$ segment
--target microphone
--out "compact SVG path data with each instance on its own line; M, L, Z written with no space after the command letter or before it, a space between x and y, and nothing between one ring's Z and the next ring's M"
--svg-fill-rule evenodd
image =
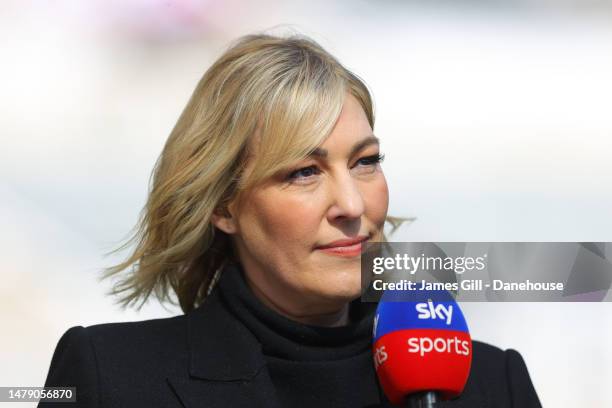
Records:
M436 401L449 399L459 396L465 387L470 370L472 358L472 342L464 316L454 298L447 291L385 291L377 307L373 329L373 349L375 369L381 385L389 401L395 405L420 408L435 407Z

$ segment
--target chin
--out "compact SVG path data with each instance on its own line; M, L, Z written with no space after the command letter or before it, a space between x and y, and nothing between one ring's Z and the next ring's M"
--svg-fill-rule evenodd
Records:
M325 282L325 286L322 295L327 298L340 301L349 302L357 298L361 295L361 277L360 273L352 273L348 274L342 274L335 279L331 279Z

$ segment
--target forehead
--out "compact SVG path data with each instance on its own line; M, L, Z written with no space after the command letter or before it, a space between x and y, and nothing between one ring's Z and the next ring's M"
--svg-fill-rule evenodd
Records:
M373 144L379 144L379 139L374 136L370 125L366 115L361 105L353 95L349 94L345 100L341 113L330 134L323 142L320 146L314 149L310 156L327 157L330 150L348 150L352 154L363 148Z
M318 155L322 156L325 154L316 154L323 151L338 147L345 147L350 148L356 143L362 142L366 139L371 139L367 145L380 142L377 138L373 136L373 132L366 114L363 108L357 99L352 94L347 93L343 103L340 113L327 137L321 141L319 145L308 155ZM254 132L248 141L248 153L247 158L252 159L268 148L262 139L262 123L260 122L256 127Z
M355 143L346 146L350 149L348 156L351 156L368 146L373 145L379 145L380 143L378 138L372 134L371 134L366 137L355 137ZM311 156L321 158L325 158L329 157L329 149L325 147L317 147L308 155ZM324 144L321 146L325 146L325 142Z

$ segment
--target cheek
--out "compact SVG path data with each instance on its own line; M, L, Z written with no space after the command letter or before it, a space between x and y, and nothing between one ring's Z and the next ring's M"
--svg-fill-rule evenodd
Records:
M384 223L385 218L387 214L389 197L388 188L385 177L381 173L381 177L374 182L368 184L365 193L366 211L370 220L381 227Z
M249 218L250 227L245 227L251 230L255 229L258 231L255 238L271 241L277 246L285 248L289 247L309 245L315 238L320 225L322 211L318 202L314 197L304 197L270 193L256 196L251 203L252 211Z

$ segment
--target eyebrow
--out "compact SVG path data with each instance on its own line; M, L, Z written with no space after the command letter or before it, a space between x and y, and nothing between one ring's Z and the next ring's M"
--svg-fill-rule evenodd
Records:
M349 156L353 156L356 153L364 148L373 144L380 145L380 140L376 136L372 135L367 137L356 144L352 147ZM313 151L309 153L309 156L312 156L321 158L325 158L329 155L327 149L316 147Z

